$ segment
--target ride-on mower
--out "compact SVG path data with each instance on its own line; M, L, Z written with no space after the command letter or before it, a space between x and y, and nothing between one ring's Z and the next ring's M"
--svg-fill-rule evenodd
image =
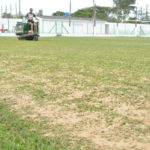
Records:
M37 22L34 23L34 32L31 31L31 25L29 23L17 22L16 28L16 32L15 32L18 39L19 40L31 40L38 41L39 35L39 23ZM36 26L36 30L35 28Z

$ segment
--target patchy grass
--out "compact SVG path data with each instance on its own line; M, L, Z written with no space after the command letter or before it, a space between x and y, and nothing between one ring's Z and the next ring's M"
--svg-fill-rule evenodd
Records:
M125 150L141 149L148 150L150 146L150 115L150 61L150 48L149 38L78 38L54 37L52 38L41 38L40 42L24 41L18 41L14 38L0 38L1 45L0 46L0 86L0 95L2 119L2 127L0 128L1 136L4 137L1 145L3 149L35 149L35 145L42 149L96 149ZM34 133L32 132L30 127L34 127ZM33 141L38 141L39 146ZM25 139L26 133L28 138Z
M14 150L18 149L25 150L29 149L32 150L58 150L62 149L69 150L75 150L82 149L82 147L85 149L89 150L92 148L89 146L87 146L88 141L82 138L76 140L77 142L74 144L69 141L74 140L76 139L70 136L66 133L64 131L62 128L63 127L55 126L55 128L51 128L51 132L53 132L53 134L48 134L45 132L49 129L46 128L48 127L43 124L39 122L34 123L31 121L26 121L22 119L17 115L10 112L9 107L10 104L6 104L9 103L5 101L5 103L3 102L0 103L0 140L0 149L5 150Z

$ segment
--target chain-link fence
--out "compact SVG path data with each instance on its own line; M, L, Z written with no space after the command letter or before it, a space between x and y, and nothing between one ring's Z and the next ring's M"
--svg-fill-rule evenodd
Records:
M75 36L150 36L150 24L136 24L122 23L116 24L118 23L110 23L103 21L98 21L96 22L96 26L93 26L93 21L89 19L77 18L72 19L71 21L71 25L69 24L69 20L64 18L53 18L55 17L47 19L43 18L40 18L40 34L43 35L50 35L48 36L56 35ZM20 19L11 19L7 18L9 19L0 19L0 35L4 35L6 33L15 33L15 26L17 22L21 22L24 20Z

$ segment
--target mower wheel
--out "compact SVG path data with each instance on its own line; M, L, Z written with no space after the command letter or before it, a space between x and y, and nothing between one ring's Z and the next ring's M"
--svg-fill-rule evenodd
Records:
M18 37L18 40L24 40L24 38L22 37Z
M38 36L34 36L33 40L36 41L38 41Z

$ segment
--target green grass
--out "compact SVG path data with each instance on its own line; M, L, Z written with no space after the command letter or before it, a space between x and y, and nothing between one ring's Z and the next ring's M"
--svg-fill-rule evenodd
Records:
M0 104L0 113L2 117L0 119L0 135L3 140L0 143L0 149L28 149L51 150L92 149L96 148L116 150L129 149L146 149L150 145L149 140L150 128L149 124L150 100L150 38L92 38L88 37L84 38L63 37L41 38L39 42L27 41L19 41L14 38L0 37ZM49 135L54 135L44 137L45 127ZM124 144L120 145L121 140ZM34 127L34 132L31 131Z
M56 137L42 137L42 136L47 128L43 125L45 124L35 123L28 121L28 122L19 118L19 116L15 114L12 114L8 108L10 104L6 104L6 100L5 103L0 103L0 140L0 149L3 150L30 150L58 150L62 149L69 150L76 150L81 148L82 145L86 150L91 149L89 145L89 147L85 145L86 141L83 139L78 140L77 144L73 145L70 144L72 143L69 143L70 137L66 134L65 136L65 132L63 135L61 134L62 130L60 127L55 127L55 131ZM42 126L43 130L41 128Z

